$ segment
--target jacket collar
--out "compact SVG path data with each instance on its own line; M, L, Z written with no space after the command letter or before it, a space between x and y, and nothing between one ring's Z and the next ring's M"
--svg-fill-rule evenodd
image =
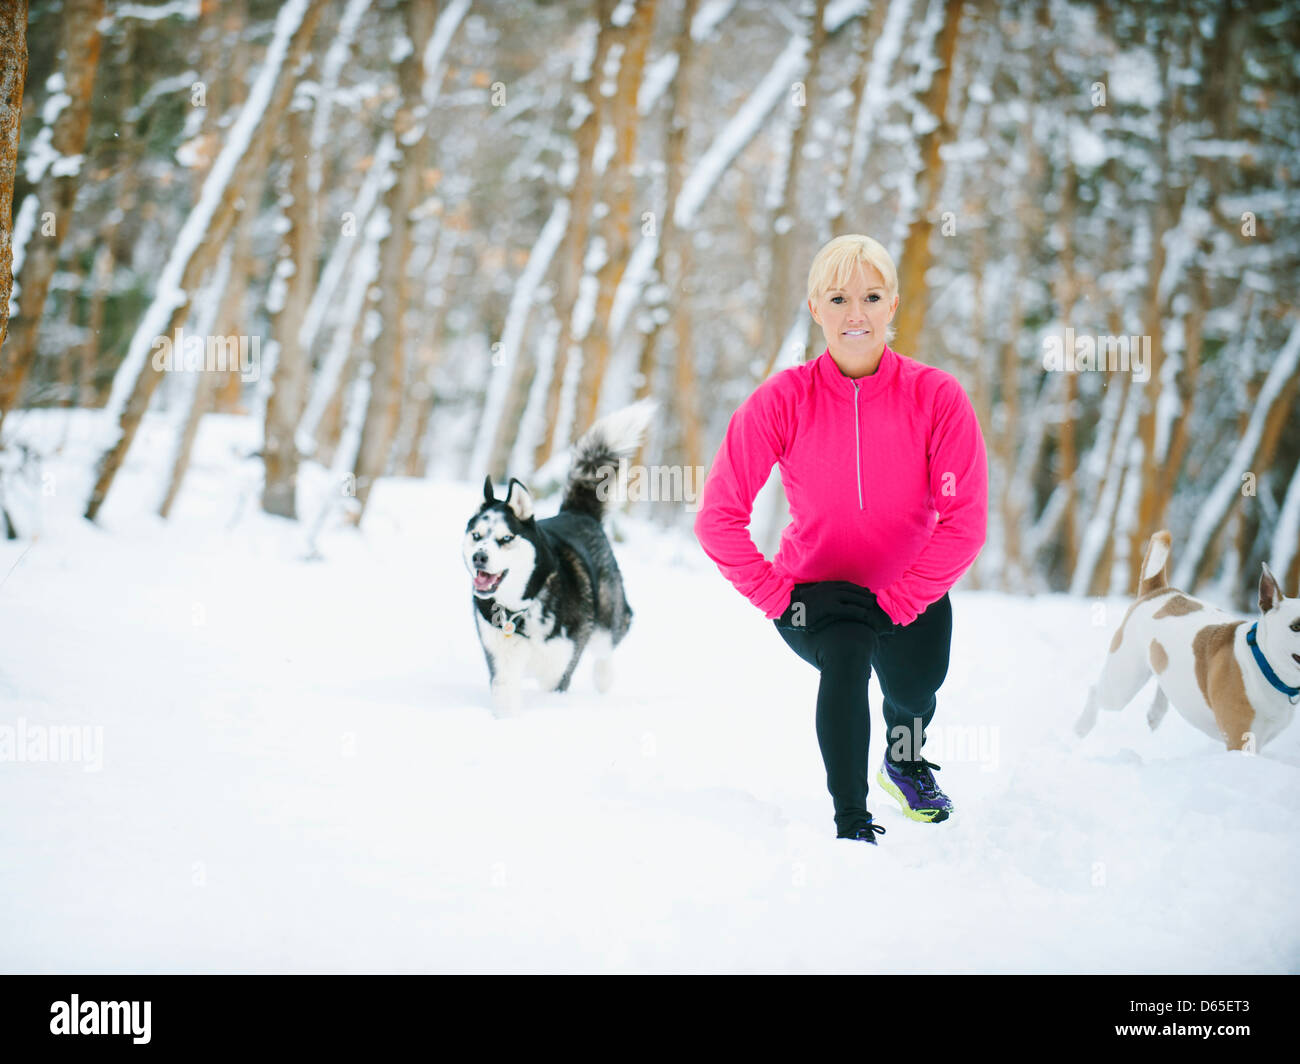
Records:
M813 362L813 369L819 384L833 393L850 401L854 401L856 389L858 401L874 398L890 387L898 375L898 355L885 345L877 369L873 374L857 378L846 377L834 360L828 348Z

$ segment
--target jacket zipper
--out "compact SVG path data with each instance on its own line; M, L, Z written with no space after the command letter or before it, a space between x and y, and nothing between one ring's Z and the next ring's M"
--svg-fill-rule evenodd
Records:
M855 380L854 385L855 395L854 399L855 417L855 446L857 466L857 482L859 502L859 510L863 509L861 478L860 443L858 409L858 401L859 385Z

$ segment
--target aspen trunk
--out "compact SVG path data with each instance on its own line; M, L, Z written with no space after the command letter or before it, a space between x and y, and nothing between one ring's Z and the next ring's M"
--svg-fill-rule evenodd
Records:
M591 327L582 345L582 364L572 433L579 436L595 420L599 397L610 352L609 318L617 288L625 272L632 246L629 226L635 182L632 172L640 130L637 97L643 78L646 52L654 19L656 0L638 0L623 35L624 50L620 64L612 108L616 149L608 166L609 208L604 224L605 260L596 274L597 288L596 305Z
M766 353L763 380L769 376L780 354L780 346L791 324L790 314L785 310L796 303L791 297L791 274L792 245L798 230L794 220L798 214L797 188L809 122L816 100L815 87L826 37L824 22L826 0L815 0L811 13L811 23L807 28L809 51L807 66L803 79L805 102L803 106L793 106L794 116L791 122L790 146L782 181L782 186L772 225L769 249L769 270L761 320L763 326L761 351Z
M309 177L310 161L310 101L303 93L292 106L288 117L290 157L284 214L287 224L282 246L281 271L289 273L282 304L271 325L279 351L265 414L263 456L266 471L261 504L267 513L296 520L297 477L300 457L295 441L295 431L307 399L308 355L301 342L300 333L314 282L317 227Z
M1173 496L1175 487L1186 459L1190 438L1189 428L1192 421L1197 393L1205 316L1209 296L1203 268L1197 267L1189 271L1191 297L1187 313L1184 317L1184 365L1179 386L1182 415L1175 422L1168 455L1162 465L1163 475L1157 485L1159 496L1156 506L1156 513L1165 514Z
M922 101L925 109L935 119L935 126L920 138L921 169L918 175L918 206L909 226L901 258L899 286L902 297L894 324L899 343L917 356L923 349L923 331L929 295L925 281L931 258L930 241L933 228L932 218L942 177L942 162L938 151L951 137L951 126L947 119L947 104L963 4L961 0L945 0L944 21L936 44L937 59L940 64Z
M560 412L560 400L571 347L576 347L572 332L574 308L577 302L589 240L590 222L596 182L594 154L601 123L601 97L599 91L601 72L617 31L612 22L613 0L595 0L597 36L594 58L582 84L586 112L573 136L577 159L577 169L570 195L571 205L569 224L560 256L560 278L556 306L561 328L542 421L542 435L535 452L533 466L538 469L552 453Z
M873 50L880 38L889 4L884 0L873 0L868 17L859 20L854 42L852 61L854 75L850 90L852 101L848 113L856 118L862 111ZM847 211L846 198L857 191L855 163L860 148L853 140L844 154L841 170L837 177L832 208L827 217L827 238L840 235ZM853 138L857 137L857 121Z
M22 102L28 63L27 36L27 0L0 4L0 358L3 358L9 313L8 309L12 288L12 203L22 111Z
M418 141L407 143L419 128L424 80L423 56L434 28L435 13L430 5L408 0L402 4L407 35L414 49L401 60L398 75L401 98L393 123L398 155L394 165L395 179L383 198L389 229L379 249L379 307L380 331L371 346L372 371L366 413L354 466L359 523L363 515L374 483L385 472L398 420L406 332L403 320L407 305L408 282L406 276L410 250L410 214L414 204L419 178Z
M672 47L678 58L678 72L671 85L665 141L666 195L652 276L657 283L652 283L646 308L651 322L650 328L642 334L637 362L635 399L639 400L650 396L656 371L657 345L662 327L685 300L681 249L686 243L675 221L675 212L685 176L685 138L689 124L690 102L688 87L694 66L695 51L691 30L699 0L684 0ZM641 444L633 463L642 466L649 439ZM670 292L676 292L676 298L670 302L667 297Z
M80 166L66 173L47 164L34 191L41 214L53 214L52 227L47 234L43 225L38 226L29 242L18 280L20 289L17 318L0 360L0 428L4 418L18 403L35 355L38 329L63 240L71 228L73 208L80 183ZM104 14L103 0L66 0L61 15L63 46L60 69L70 101L59 113L54 122L48 147L62 159L71 159L83 155L89 126L93 84L100 51L101 38L99 26Z

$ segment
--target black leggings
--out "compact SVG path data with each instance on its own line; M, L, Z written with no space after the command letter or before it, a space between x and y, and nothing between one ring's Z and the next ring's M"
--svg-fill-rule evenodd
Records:
M850 829L865 820L870 736L868 682L873 666L883 695L883 712L891 760L913 761L922 755L910 740L919 733L922 740L936 709L935 693L944 680L948 668L952 621L950 599L946 593L906 626L897 626L880 636L862 622L838 621L814 632L777 627L783 639L802 658L819 669L821 677L816 706L816 732L827 774L827 787L834 801L837 830Z

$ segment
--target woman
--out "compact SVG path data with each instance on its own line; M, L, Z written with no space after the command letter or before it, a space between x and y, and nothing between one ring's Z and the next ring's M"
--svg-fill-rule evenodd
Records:
M883 246L867 236L847 235L832 240L819 251L808 274L808 307L825 334L827 350L816 359L772 375L736 410L707 478L694 528L701 545L727 578L774 623L787 645L821 672L815 725L835 811L837 837L871 842L886 831L867 811L869 726L868 679L874 667L883 695L888 745L877 779L910 819L938 823L953 811L920 748L936 707L935 694L947 672L951 631L950 589L973 562L985 540L988 493L986 448L972 405L956 377L893 352L887 345L899 299L895 265ZM748 533L752 503L778 462L792 517L771 563L758 551Z

